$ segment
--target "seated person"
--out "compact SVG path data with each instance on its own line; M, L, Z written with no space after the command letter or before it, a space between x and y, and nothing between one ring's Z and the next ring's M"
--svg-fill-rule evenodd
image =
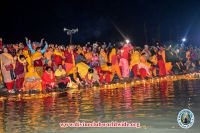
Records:
M23 91L36 90L37 90L41 91L42 89L41 83L41 79L37 72L35 71L34 67L30 67L29 72L28 71L25 75L25 79L23 87L24 85L23 90Z
M59 88L65 88L68 82L70 82L70 79L67 77L65 69L63 69L61 64L59 64L58 67L55 72L56 81L58 85Z
M100 84L99 80L99 76L97 70L95 69L89 68L88 72L86 76L86 80L87 84L89 84L91 86L95 83L96 83Z
M67 74L70 78L70 82L74 84L74 83L77 84L81 85L82 87L83 83L83 80L80 75L77 69L78 69L75 65Z
M55 77L54 73L51 68L52 67L47 66L45 71L42 77L42 88L43 92L45 90L51 90L55 87L56 87Z

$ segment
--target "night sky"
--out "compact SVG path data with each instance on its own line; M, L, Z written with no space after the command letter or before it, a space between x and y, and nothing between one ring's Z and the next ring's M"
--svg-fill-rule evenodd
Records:
M165 42L170 40L175 41L180 40L182 37L187 36L187 40L191 43L200 44L200 1L188 0L133 0L39 0L41 1L33 0L15 0L11 1L7 0L3 1L1 0L0 7L0 35L5 43L13 43L23 41L25 36L37 41L44 37L48 42L57 43L66 43L69 41L66 35L63 31L63 27L70 28L79 28L79 32L73 36L73 41L77 43L84 43L89 41L112 42L120 41L124 40L122 34L131 39L131 41L139 45L142 45L146 43L152 43L158 41Z

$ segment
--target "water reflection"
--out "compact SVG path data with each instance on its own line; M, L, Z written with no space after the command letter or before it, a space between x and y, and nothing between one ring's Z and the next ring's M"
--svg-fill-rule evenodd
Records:
M51 96L41 99L37 99L17 101L6 101L0 103L0 132L39 132L62 132L71 131L77 132L82 129L68 128L63 129L59 127L59 122L91 121L133 121L140 122L143 127L147 126L151 128L175 128L180 129L176 122L176 117L179 110L189 107L196 113L200 111L198 107L199 103L199 97L200 93L199 88L199 80L183 80L172 82L174 81L167 81L163 80L161 83L149 84L148 83L131 87L111 89L87 89L75 94L70 94L64 93L57 96Z

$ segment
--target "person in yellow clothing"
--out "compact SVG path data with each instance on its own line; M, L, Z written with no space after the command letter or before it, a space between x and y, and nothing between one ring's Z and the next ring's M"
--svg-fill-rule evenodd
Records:
M84 79L85 79L86 76L88 72L88 70L90 67L86 64L82 62L81 62L77 64L76 65L78 72L83 80Z
M63 69L61 64L60 64L55 72L56 81L60 89L61 87L62 89L66 87L67 83L71 82L70 81L69 76L68 78L65 70L66 69Z
M23 84L24 88L23 86L23 91L36 90L42 91L40 90L42 90L41 79L41 78L35 70L34 67L30 67L29 73L28 71L25 75L25 80Z
M111 67L112 71L111 69L112 74L111 76L111 80L112 82L115 72L120 80L121 78L122 80L122 75L121 74L119 65L118 61L118 57L116 52L116 48L112 48L112 49L109 55L109 62L113 65Z
M27 64L27 70L30 71L30 69L32 66L32 62L31 57L29 52L30 51L24 48L23 53L24 57L25 56Z
M35 68L36 71L40 77L43 75L43 56L41 52L40 53L40 49L37 48L35 53L33 53L31 57L32 63L32 64Z
M166 59L166 50L163 48L161 53L165 64L166 72L167 74L171 73L172 67L172 62L167 62Z
M133 50L135 49L133 49L131 55L130 67L128 68L132 69L133 66L139 64L140 62L140 51L139 53L138 49Z
M90 61L91 61L93 56L92 57L92 52L89 50L87 50L87 51L84 55L87 60Z

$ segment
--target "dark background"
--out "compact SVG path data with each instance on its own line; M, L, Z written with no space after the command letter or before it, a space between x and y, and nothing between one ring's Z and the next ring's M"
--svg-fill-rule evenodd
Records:
M188 42L196 45L200 44L200 1L196 0L128 0L39 0L41 1L33 0L15 0L11 1L7 0L3 1L1 0L0 7L0 35L5 43L13 43L23 41L25 36L29 37L33 40L39 41L43 36L48 42L57 43L65 43L69 42L65 32L63 32L63 28L79 28L79 32L73 36L74 43L82 43L90 41L110 42L123 41L124 39L121 34L122 34L131 39L131 41L138 45L142 45L146 43L153 43L157 41L164 42L171 40L174 41L179 41L183 37L187 37Z

